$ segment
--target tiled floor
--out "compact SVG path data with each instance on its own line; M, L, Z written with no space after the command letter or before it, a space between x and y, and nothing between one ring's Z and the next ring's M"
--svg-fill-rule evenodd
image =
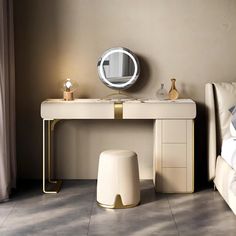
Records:
M142 181L141 186L141 205L134 208L119 210L108 210L98 207L96 203L96 181L65 181L62 189L59 194L41 194L41 186L37 183L29 184L21 188L19 192L15 194L10 202L0 204L0 236L17 235L15 236L42 235L49 236L54 235L67 236L74 235L78 236L89 235L120 235L124 236L131 235L138 235L142 236L151 235L213 235L236 236L236 218L217 192L215 192L211 189L191 194L155 194L151 181Z

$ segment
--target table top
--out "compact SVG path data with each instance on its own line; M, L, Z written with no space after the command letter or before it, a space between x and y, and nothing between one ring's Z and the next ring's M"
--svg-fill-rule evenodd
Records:
M127 103L178 103L176 104L183 103L190 103L194 104L195 102L191 99L185 99L169 100L147 99L98 99L94 98L92 99L75 99L70 101L66 101L62 99L48 99L42 102L42 104L48 103L49 104L55 103L68 104L87 103L114 103L118 102Z
M123 119L194 119L196 116L196 105L194 101L190 99L167 100L147 99L138 99L134 100L128 99L77 99L70 101L65 101L62 99L47 99L41 103L41 117L48 120L55 119L115 119L116 107L116 103L121 103L121 110Z

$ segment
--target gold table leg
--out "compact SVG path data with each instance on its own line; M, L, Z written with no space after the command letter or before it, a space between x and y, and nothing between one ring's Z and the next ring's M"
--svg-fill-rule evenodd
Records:
M60 190L62 182L61 180L52 180L51 175L51 155L53 148L51 148L52 138L52 134L54 130L55 124L60 120L43 120L43 192L46 193L58 193ZM47 159L47 166L48 184L46 184L46 157ZM46 127L47 129L47 135L46 132ZM47 122L47 126L46 124Z

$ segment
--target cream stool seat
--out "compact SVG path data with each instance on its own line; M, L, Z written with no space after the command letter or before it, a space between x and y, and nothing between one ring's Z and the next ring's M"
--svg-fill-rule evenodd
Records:
M100 206L108 208L126 208L133 207L139 204L140 200L139 172L137 155L135 152L127 150L106 150L100 154L99 165L98 169L97 192L97 201Z

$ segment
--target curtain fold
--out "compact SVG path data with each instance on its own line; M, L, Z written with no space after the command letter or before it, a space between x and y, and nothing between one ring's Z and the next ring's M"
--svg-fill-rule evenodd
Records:
M15 143L15 79L14 50L13 17L13 4L12 0L0 0L0 202L8 199L11 189L15 187L16 181L16 166Z

